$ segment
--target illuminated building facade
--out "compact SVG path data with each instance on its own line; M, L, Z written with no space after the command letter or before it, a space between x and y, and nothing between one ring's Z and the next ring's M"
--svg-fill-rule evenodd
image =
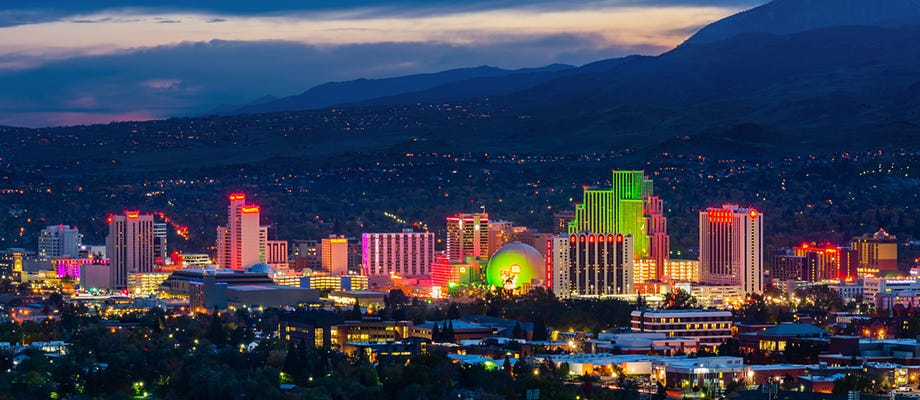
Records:
M57 274L59 278L69 277L79 279L81 266L86 264L99 265L109 265L109 259L87 258L61 258L52 260L52 268Z
M761 293L763 288L762 244L763 214L752 208L741 208L733 204L726 204L719 208L710 208L700 212L700 257L701 277L703 283L719 285L738 285L744 288L745 293Z
M898 253L896 237L887 233L884 229L880 229L875 234L871 235L866 234L860 237L853 238L851 242L851 248L857 252L858 261L857 272L860 278L868 276L884 276L897 274L898 270L897 265L897 253Z
M268 228L260 225L260 206L246 204L245 193L234 193L229 196L228 219L228 226L217 226L217 251L215 260L220 268L240 270L259 263L265 263L265 246L268 234Z
M82 235L76 227L72 227L68 225L53 225L41 230L38 240L38 255L40 258L47 259L70 256L68 257L78 258L79 249L82 245Z
M11 249L6 251L0 252L0 276L3 279L21 280L23 271L23 253L24 249Z
M551 270L553 275L552 288L559 298L582 297L598 297L629 294L633 294L634 272L633 237L615 234L596 234L588 232L553 238Z
M664 276L671 281L690 282L700 282L700 264L698 260L669 259L665 261Z
M631 313L631 327L633 332L661 332L666 333L668 337L682 337L699 339L700 347L715 348L731 337L732 313L728 311L688 310L636 310Z
M482 281L481 273L482 269L480 262L472 257L468 257L466 262L460 263L453 262L444 254L437 254L431 266L432 296L437 297L458 285L466 285Z
M488 224L488 257L490 257L503 246L512 242L515 236L515 228L513 223L509 221L490 221Z
M320 253L322 270L335 275L343 275L348 273L348 241L345 237L339 236L331 236L321 240Z
M447 238L446 236L447 255L450 261L456 263L463 263L468 256L483 260L487 259L490 254L489 249L489 237L488 232L489 220L488 213L459 213L446 218Z
M352 291L360 291L367 290L369 285L368 277L361 275L313 275L300 278L300 287L305 288L321 290Z
M663 201L657 196L646 196L643 200L643 211L646 221L646 228L649 241L648 250L648 258L655 261L656 268L655 273L656 279L663 280L666 275L665 270L670 257L669 236L667 233L667 220L663 213Z
M635 260L650 258L654 260L652 273L646 279L663 279L666 262L669 257L669 237L667 233L667 221L663 213L663 201L653 193L653 182L645 177L644 171L629 170L619 171L613 170L612 175L612 185L610 189L584 188L583 202L576 205L573 221L568 225L568 233L591 232L598 234L620 234L633 237L634 255Z
M169 272L150 272L146 273L138 273L130 275L128 281L128 293L133 296L148 296L156 294L164 281L169 278L170 274Z
M487 283L491 286L512 290L520 290L526 293L535 286L543 284L546 274L544 257L532 246L521 243L510 243L495 252L488 262L486 271Z
M265 263L269 265L273 269L277 271L285 271L289 269L288 250L288 242L281 240L267 240L265 243Z
M402 276L409 276L430 275L430 266L435 256L435 238L432 232L414 232L410 229L400 233L364 233L361 238L363 264L361 269L365 275L372 276L396 274Z
M402 340L408 338L413 325L411 321L387 321L376 318L366 318L359 321L346 321L343 323L332 327L332 345L341 346L350 342L382 342Z
M158 264L163 264L164 260L169 260L168 256L167 239L168 223L154 223L153 226L154 248L154 256Z
M152 214L142 214L138 211L125 211L123 215L112 215L107 218L109 231L106 241L106 253L110 260L110 276L109 283L113 289L127 289L128 274L152 272L154 265L154 250L153 227L154 223Z

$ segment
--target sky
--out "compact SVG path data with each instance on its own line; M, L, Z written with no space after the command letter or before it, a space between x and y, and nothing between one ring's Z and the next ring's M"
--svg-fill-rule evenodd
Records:
M292 96L324 82L387 77L485 65L511 69L561 63L576 65L633 54L656 55L675 47L704 25L765 2L761 0L489 0L412 0L390 1L346 0L162 0L154 1L67 0L3 0L0 11L0 125L39 127L201 115L219 106L242 105L266 95Z

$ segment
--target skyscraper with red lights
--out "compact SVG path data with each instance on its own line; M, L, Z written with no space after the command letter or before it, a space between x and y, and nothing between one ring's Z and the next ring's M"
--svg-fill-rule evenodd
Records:
M760 293L763 289L762 244L763 214L752 208L742 208L733 204L724 204L721 209L712 207L700 212L700 263L702 283L741 286L745 293Z
M218 226L216 246L217 250L215 260L220 268L240 270L265 261L265 244L268 236L267 227L260 226L260 206L247 204L245 194L241 193L234 193L229 196L228 219L228 226Z
M106 238L106 253L110 260L109 287L115 289L127 289L127 281L129 274L152 272L154 265L154 220L152 214L142 214L138 211L125 211L124 214L110 215L107 219L109 232Z

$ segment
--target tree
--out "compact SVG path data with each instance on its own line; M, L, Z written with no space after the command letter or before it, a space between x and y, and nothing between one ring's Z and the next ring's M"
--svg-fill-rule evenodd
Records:
M431 338L432 342L441 342L442 340L442 334L437 323L435 322L432 329Z
M512 331L512 338L515 339L521 339L523 336L523 331L519 321L518 323L517 321Z
M697 300L689 293L681 289L676 289L666 296L662 306L663 309L675 310L684 309L690 309L699 307Z
M535 341L544 341L548 340L547 329L542 317L537 317L533 323L533 327L532 340Z

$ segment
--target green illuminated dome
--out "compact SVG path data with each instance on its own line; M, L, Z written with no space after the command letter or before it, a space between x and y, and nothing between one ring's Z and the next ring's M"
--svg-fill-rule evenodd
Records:
M516 242L503 246L489 260L487 268L487 283L492 286L514 289L520 288L523 284L530 284L532 279L545 280L545 264L542 256L536 249L528 245Z

